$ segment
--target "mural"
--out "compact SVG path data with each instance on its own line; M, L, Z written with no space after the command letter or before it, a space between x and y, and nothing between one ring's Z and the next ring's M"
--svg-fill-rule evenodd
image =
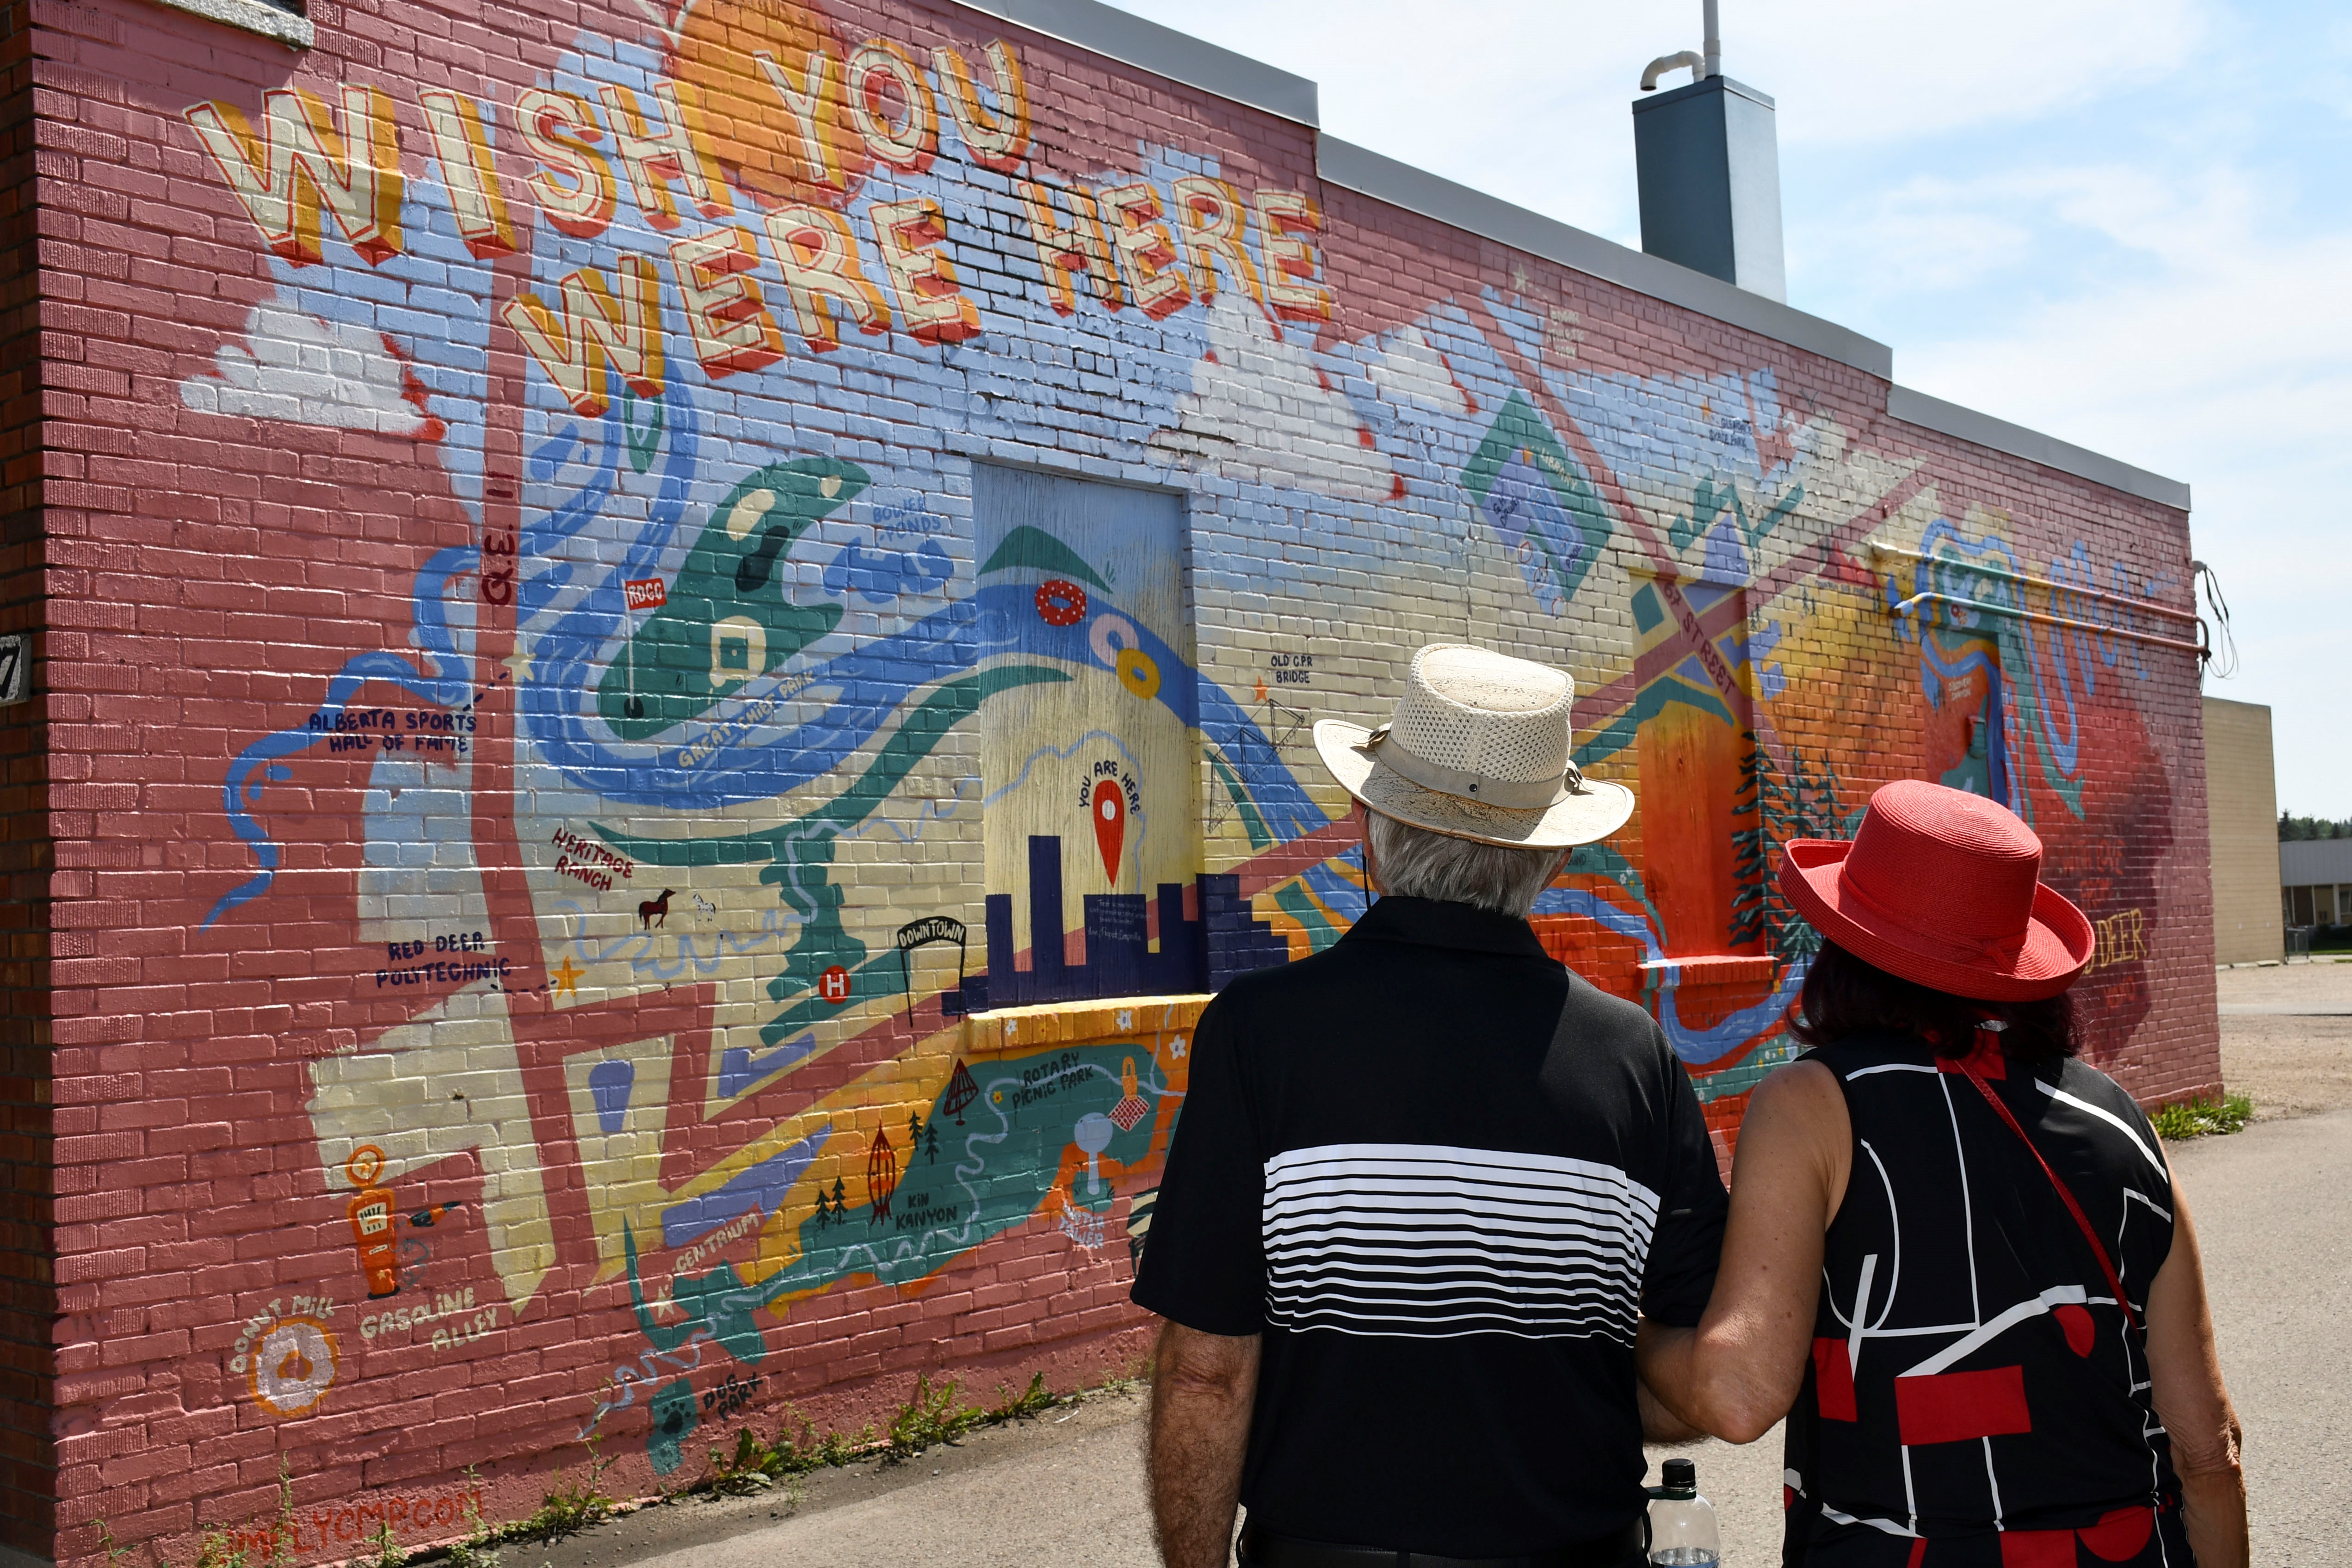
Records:
M1328 947L1369 898L1343 796L1312 764L1311 716L1379 717L1417 643L1464 635L1573 669L1580 766L1636 788L1636 824L1579 854L1538 906L1545 939L1653 1009L1727 1132L1756 1079L1790 1054L1781 1022L1813 949L1771 884L1788 838L1848 833L1875 782L1917 773L2000 797L2037 823L2065 886L2101 921L2100 1039L2120 1049L2147 1014L2163 900L2152 867L2170 824L2158 746L2148 705L2179 699L2129 633L2132 603L2179 594L2109 519L2076 538L2023 498L1996 511L1790 353L1742 363L1598 351L1641 332L1591 280L1442 257L1410 287L1372 274L1403 240L1339 219L1294 165L1224 139L1088 142L1054 46L968 14L699 0L608 16L493 85L392 82L322 50L299 81L169 105L221 237L256 258L250 300L176 373L179 427L215 443L365 439L383 458L341 482L354 516L380 481L403 510L344 581L362 630L254 652L285 679L236 712L191 921L207 952L268 952L287 921L315 927L320 988L283 1037L300 1089L250 1140L301 1150L288 1215L333 1245L297 1242L202 1344L219 1399L294 1444L323 1411L394 1427L406 1378L495 1363L554 1319L597 1355L501 1453L610 1439L663 1477L687 1464L699 1428L831 1383L844 1302L946 1299L945 1282L1045 1250L1116 1282L1141 1250L1202 999L1234 975Z

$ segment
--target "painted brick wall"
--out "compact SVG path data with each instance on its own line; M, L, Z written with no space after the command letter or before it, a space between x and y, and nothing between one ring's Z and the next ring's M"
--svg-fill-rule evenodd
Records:
M2216 963L2258 963L2283 955L2284 914L2277 889L2282 886L2273 753L2269 708L2210 697L2203 699L2201 713L2212 782L2209 830L2216 904Z
M2158 643L2190 607L2184 514L1888 417L1883 380L1318 181L1311 131L951 5L698 0L656 28L636 6L317 5L307 55L135 0L34 1L50 644L43 687L55 901L56 1555L93 1561L100 1531L186 1555L210 1529L266 1544L285 1467L299 1559L343 1556L379 1523L411 1543L457 1534L468 1507L516 1516L596 1438L628 1491L690 1480L705 1447L784 1407L853 1430L939 1371L974 1387L1116 1374L1147 1342L1125 1290L1183 1087L1199 995L1232 973L1328 946L1366 896L1343 796L1313 764L1309 717L1382 718L1418 643L1463 638L1564 665L1579 680L1579 762L1640 795L1635 822L1578 857L1538 909L1553 949L1655 1009L1728 1152L1810 952L1769 882L1789 837L1845 834L1878 783L1938 777L2005 798L2044 835L2051 877L2101 922L2086 998L2095 1059L2151 1101L2216 1084L2201 745L2193 658Z

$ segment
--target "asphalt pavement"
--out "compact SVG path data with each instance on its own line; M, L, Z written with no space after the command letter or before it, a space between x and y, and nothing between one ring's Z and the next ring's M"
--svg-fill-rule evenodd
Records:
M835 1568L903 1568L910 1563L997 1568L1155 1568L1144 1504L1139 1394L1095 1397L1037 1420L981 1433L908 1462L820 1474L802 1485L746 1499L687 1501L650 1510L551 1547L509 1551L509 1568L761 1568L786 1562ZM2352 1384L2333 1324L2352 1313L2352 1110L2259 1123L2236 1135L2175 1145L2171 1154L2204 1243L2225 1373L2244 1425L2256 1562L2293 1568L2343 1563L2345 1549L2326 1546L2352 1515L2352 1426L2342 1415ZM1778 1562L1780 1459L1778 1432L1742 1448L1711 1441L1650 1453L1691 1456L1724 1527L1727 1568ZM1398 1453L1399 1485L1412 1485L1410 1450Z

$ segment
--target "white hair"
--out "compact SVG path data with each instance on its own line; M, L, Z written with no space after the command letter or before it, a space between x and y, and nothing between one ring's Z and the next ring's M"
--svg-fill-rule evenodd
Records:
M1463 903L1512 918L1527 918L1538 896L1559 870L1568 852L1554 848L1523 848L1486 844L1412 826L1372 811L1367 811L1368 836L1381 889L1388 894Z

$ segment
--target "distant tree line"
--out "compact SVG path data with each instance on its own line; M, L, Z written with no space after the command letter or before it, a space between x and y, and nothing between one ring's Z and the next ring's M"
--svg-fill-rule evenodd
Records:
M2282 812L2278 826L2278 836L2281 842L2340 838L2352 838L2352 819L2337 821L2306 816L2296 816Z

